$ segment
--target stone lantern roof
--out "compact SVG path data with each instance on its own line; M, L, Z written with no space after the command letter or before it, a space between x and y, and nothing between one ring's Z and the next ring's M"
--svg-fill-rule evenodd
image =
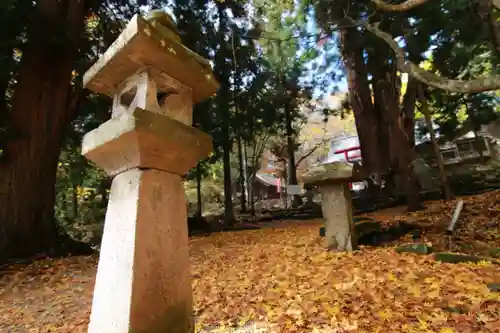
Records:
M193 102L197 103L215 94L219 86L213 75L209 61L182 45L173 21L166 13L152 11L148 20L138 15L134 16L117 39L90 69L86 73L83 78L83 84L85 88L107 95L111 97L116 93L117 86L140 70L146 68L150 71L151 79L156 82L158 91L169 92L172 88L172 78L177 80L183 85L192 88Z

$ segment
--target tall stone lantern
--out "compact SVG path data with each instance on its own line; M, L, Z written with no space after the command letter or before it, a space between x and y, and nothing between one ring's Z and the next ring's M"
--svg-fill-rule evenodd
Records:
M185 333L194 331L191 278L190 280L186 204L181 177L212 151L212 140L210 136L191 127L193 104L214 95L219 87L207 61L182 45L173 21L167 14L155 11L146 19L138 15L134 16L117 39L84 76L84 87L113 98L112 118L84 136L81 153L113 177L95 286L89 329L90 333Z

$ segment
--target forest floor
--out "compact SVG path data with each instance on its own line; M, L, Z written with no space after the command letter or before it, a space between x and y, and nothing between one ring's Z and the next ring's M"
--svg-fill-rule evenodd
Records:
M434 332L442 333L463 332L500 332L500 293L488 290L487 283L500 283L500 267L490 262L451 264L436 262L431 255L395 253L394 246L412 240L408 237L383 247L364 247L352 253L337 253L324 251L318 232L321 220L290 223L287 228L267 228L258 230L222 233L190 238L195 309L198 330L202 332ZM90 310L97 260L96 256L37 261L29 265L14 265L0 270L0 332L86 332ZM456 241L456 251L494 255L500 244L500 191L462 198L465 202ZM447 250L447 238L443 232L450 219L454 203L429 202L425 211L407 214L398 208L367 214L388 225L402 220L428 228L423 240L439 250ZM246 326L245 330L231 330L230 326ZM288 225L283 220L278 225Z

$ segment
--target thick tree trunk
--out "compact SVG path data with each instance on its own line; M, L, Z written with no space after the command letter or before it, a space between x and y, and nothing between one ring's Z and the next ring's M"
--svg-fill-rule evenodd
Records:
M73 1L66 7L56 0L36 2L36 16L29 32L28 43L21 60L19 75L8 120L8 128L14 136L5 144L6 159L0 166L0 251L2 258L26 257L42 253L56 253L60 248L58 232L54 217L55 186L57 165L65 130L72 116L69 104L71 93L70 81L76 54L75 43L83 27L84 9L83 1Z
M409 211L415 211L423 208L419 198L419 191L414 174L413 167L414 155L410 140L407 136L403 127L399 106L399 102L391 92L391 85L386 81L379 81L377 83L384 92L386 109L390 118L391 133L392 133L391 139L392 150L394 154L403 185L405 196Z
M394 152L391 151L391 118L384 100L386 92L392 97L397 100L399 99L399 85L397 79L397 74L395 70L395 66L388 64L386 60L387 56L390 51L385 44L378 41L374 41L376 47L374 52L368 50L368 60L367 69L372 77L373 103L373 109L377 123L376 127L377 135L371 140L378 140L380 164L380 170L385 176L394 164L395 159ZM381 86L376 83L380 81L388 81L391 88L390 91L385 91ZM387 53L382 51L387 49Z
M417 93L418 81L409 76L405 95L404 95L402 111L402 120L404 131L410 143L411 147L415 147L415 103L417 99Z
M341 45L341 50L347 72L347 77L350 102L355 118L355 123L360 143L363 165L364 170L369 174L376 173L381 173L382 169L381 163L379 141L373 138L378 138L378 120L375 114L371 98L372 96L367 77L367 70L363 56L363 48L357 43L360 39L360 32L355 28L344 28L340 29Z

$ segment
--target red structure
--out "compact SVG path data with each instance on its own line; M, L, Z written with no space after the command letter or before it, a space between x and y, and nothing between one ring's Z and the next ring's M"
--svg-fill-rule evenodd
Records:
M353 159L357 159L361 158L361 154L360 152L357 154L349 156L349 152L358 150L359 151L360 151L360 147L358 146L354 146L356 147L351 147L343 149L336 150L335 149L334 154L342 154L343 152L346 161L350 163Z

